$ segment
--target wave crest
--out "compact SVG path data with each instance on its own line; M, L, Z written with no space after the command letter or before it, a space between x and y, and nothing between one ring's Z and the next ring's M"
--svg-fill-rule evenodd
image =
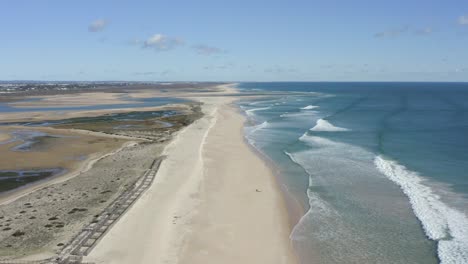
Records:
M306 110L310 110L314 109L319 108L319 106L310 105L306 106L299 109Z
M349 131L349 129L335 126L326 120L322 119L318 119L315 126L309 130L314 131L319 131L336 132Z
M285 113L280 115L280 117L305 117L317 115L319 113L316 111L302 111L304 112L299 112Z
M423 179L415 172L409 171L403 166L394 161L386 160L381 156L377 156L374 161L375 166L388 178L399 186L409 199L415 215L419 219L428 238L438 242L438 254L442 264L468 263L468 219L465 214L450 207L443 203L438 195L433 192L431 188L423 184Z
M254 112L258 111L267 110L271 108L271 106L267 106L269 107L262 107L250 109L245 111L248 116L253 116L254 114Z

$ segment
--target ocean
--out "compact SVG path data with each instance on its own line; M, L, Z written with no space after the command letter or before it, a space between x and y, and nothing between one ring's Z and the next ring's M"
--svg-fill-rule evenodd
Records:
M304 209L304 214L293 228L290 239L303 263L468 263L468 83L311 83L239 83L238 89L249 92L258 91L266 94L265 99L243 100L238 103L250 120L244 131L247 140L279 168L279 182L288 196ZM287 92L278 95L278 91Z

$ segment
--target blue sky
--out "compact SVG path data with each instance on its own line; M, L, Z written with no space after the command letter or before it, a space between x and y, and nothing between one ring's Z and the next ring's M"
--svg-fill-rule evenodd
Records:
M336 0L234 1L207 0L189 1L92 1L0 0L0 80L126 80L161 81L468 81L468 1L413 0L375 1L368 0L340 1Z

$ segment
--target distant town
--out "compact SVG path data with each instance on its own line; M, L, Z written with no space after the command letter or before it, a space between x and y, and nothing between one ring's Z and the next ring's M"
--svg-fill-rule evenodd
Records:
M136 89L159 89L163 90L167 89L194 88L217 85L218 83L177 82L140 82L118 81L95 81L91 82L77 81L0 81L0 99L7 100L11 99L13 97L31 95L48 95L84 92L87 90L94 92L125 92L125 90Z
M50 82L32 81L0 81L0 93L7 93L30 92L39 90L43 92L46 91L64 91L73 90L92 89L108 87L124 87L136 84L137 82ZM151 83L145 83L138 82L138 85L139 84L147 85ZM163 84L162 82L157 84Z

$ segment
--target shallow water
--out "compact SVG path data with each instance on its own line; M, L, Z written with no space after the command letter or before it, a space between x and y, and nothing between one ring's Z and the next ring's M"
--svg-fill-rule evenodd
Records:
M308 211L294 229L291 238L304 264L313 260L319 263L441 263L468 263L468 174L468 135L468 84L420 83L242 83L239 88L248 92L252 89L267 91L301 91L302 95L283 96L253 101L242 101L240 105L255 125L246 128L246 136L249 142L273 160L282 170L281 180L294 197L301 202Z
M26 130L17 130L10 132L11 138L7 140L0 143L0 145L11 144L9 143L20 142L11 148L11 151L15 151L26 152L31 151L41 142L41 138L52 137L56 138L59 137L64 137L59 135L52 135L40 131Z
M23 108L19 107L13 107L6 103L0 103L0 112L7 113L23 112L44 111L54 111L91 110L97 110L120 109L130 108L145 107L152 107L178 103L188 102L189 100L182 99L178 98L166 97L156 97L152 98L148 98L136 99L128 98L132 103L111 104L101 105L75 106L51 107L46 106L42 107L27 107ZM35 101L40 101L40 99L36 99Z
M0 125L19 125L33 127L39 127L59 125L76 123L84 124L88 123L107 122L111 122L116 121L120 122L135 121L143 121L154 118L163 117L169 117L180 114L178 111L170 110L165 110L161 111L138 111L123 113L115 113L92 117L81 117L71 118L59 120L49 120L33 122L16 122L0 123ZM170 123L160 121L165 125L169 125ZM116 129L121 129L125 127L118 128L118 125ZM124 126L128 126L125 123Z
M60 168L50 168L52 169L28 170L0 170L0 193L10 191L26 185L35 182L54 176L65 173L67 170Z

